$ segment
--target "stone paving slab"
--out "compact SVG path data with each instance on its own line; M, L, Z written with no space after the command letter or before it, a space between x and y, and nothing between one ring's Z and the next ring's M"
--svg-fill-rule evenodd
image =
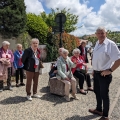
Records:
M88 111L89 108L95 108L96 105L95 96L93 92L90 92L86 95L82 95L78 93L77 95L79 98L79 100L77 100L71 99L71 102L66 102L63 97L58 96L50 94L49 91L49 87L47 87L48 83L48 74L42 74L44 75L40 75L38 89L38 94L42 95L42 98L40 99L35 99L34 97L33 101L27 101L26 97L25 88L24 86L19 88L13 87L13 92L11 91L6 90L1 93L0 94L0 120L97 120L100 118L96 115L93 115L90 113ZM111 105L113 101L117 92L118 88L120 85L120 68L113 73L114 77L110 87L110 95ZM116 113L116 111L120 111L120 102L118 102L112 114L112 119L110 120L120 120L117 118L120 118L120 112ZM15 84L13 81L13 86L15 86ZM86 88L86 86L83 87Z

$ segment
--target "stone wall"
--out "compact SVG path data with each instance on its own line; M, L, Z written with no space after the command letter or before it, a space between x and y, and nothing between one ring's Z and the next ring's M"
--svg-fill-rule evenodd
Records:
M15 50L16 48L16 44L17 42L15 38L7 39L2 38L1 34L0 37L0 48L2 46L2 42L5 41L11 42L10 43L10 48L11 50Z

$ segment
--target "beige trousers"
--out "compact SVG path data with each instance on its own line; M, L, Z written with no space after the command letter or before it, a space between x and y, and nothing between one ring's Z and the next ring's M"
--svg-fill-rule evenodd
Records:
M66 80L61 80L64 84L65 82L65 95L68 96L69 96L70 89L72 89L72 94L76 94L76 82L75 78L72 77L70 82Z

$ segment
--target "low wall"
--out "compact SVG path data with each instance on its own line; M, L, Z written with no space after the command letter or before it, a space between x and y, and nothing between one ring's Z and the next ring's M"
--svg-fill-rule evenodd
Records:
M48 73L50 71L51 67L51 62L47 62L49 63L43 63L44 69L43 67L40 71L41 74Z

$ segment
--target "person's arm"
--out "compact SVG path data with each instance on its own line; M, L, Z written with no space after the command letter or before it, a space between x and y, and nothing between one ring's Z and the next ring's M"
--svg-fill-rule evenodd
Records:
M24 64L29 55L29 53L28 49L26 49L23 54L22 56L22 60L21 58L23 64Z
M115 43L110 46L111 48L109 53L108 54L110 58L110 61L113 62L114 62L114 63L110 69L106 70L101 73L102 76L105 76L110 74L120 66L120 52L118 48Z
M14 56L12 51L10 50L11 57L10 62L13 63L14 61Z
M14 60L13 65L16 70L17 68L16 61L17 63L16 55L16 51L14 54Z

